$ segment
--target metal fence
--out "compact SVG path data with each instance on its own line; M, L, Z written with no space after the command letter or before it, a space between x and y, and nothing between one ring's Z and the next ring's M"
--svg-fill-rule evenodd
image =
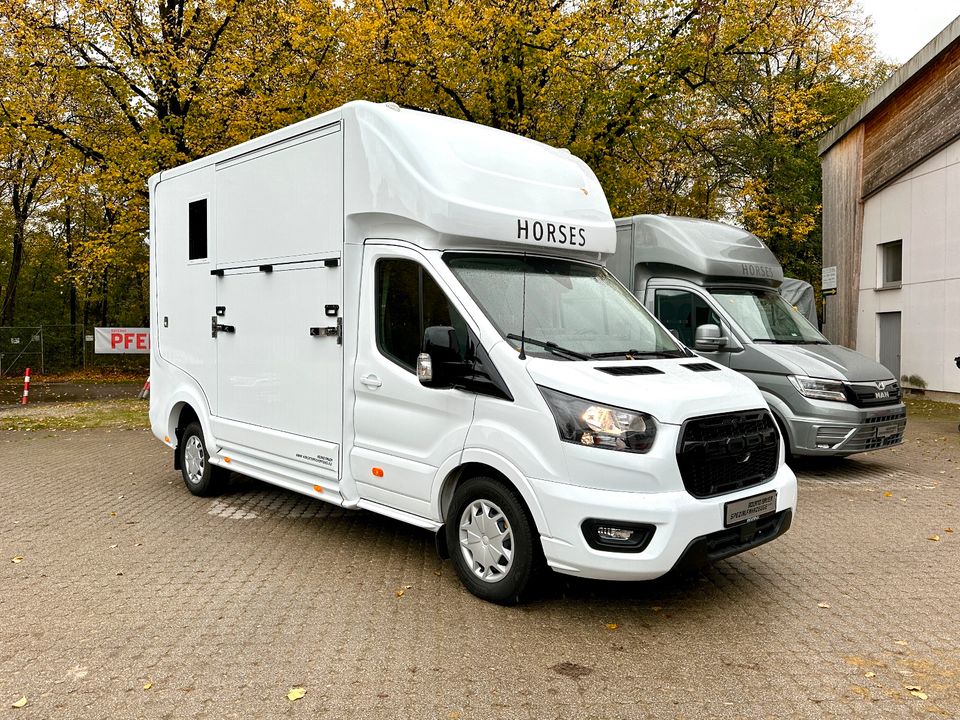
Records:
M71 325L0 326L0 378L20 375L28 366L34 373L51 374L87 369L136 371L147 368L149 364L149 355L98 355L94 353L93 328L77 324Z

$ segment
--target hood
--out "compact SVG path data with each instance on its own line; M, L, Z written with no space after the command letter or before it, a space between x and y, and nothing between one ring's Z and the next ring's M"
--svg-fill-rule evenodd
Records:
M756 348L760 348L771 357L780 360L788 372L814 377L858 382L884 380L893 378L892 373L879 363L861 354L843 346L818 344L793 345L757 344Z
M680 424L693 417L767 407L755 384L743 375L701 358L688 358L633 361L566 361L531 358L527 361L527 371L536 384L592 401L648 413L662 423ZM612 375L602 369L645 366L659 372L637 375ZM719 369L712 371L698 372L684 366L708 363Z

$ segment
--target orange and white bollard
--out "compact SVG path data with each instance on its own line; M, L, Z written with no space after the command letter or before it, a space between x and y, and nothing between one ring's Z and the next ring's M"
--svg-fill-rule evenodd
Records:
M150 378L149 375L142 389L138 394L138 399L149 399L150 389Z
M24 386L23 393L21 401L21 405L27 405L28 403L29 390L30 380L30 367L25 370L24 382Z

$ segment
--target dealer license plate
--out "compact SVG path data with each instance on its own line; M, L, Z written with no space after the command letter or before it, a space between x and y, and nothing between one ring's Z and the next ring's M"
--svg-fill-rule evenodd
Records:
M899 427L896 423L887 425L879 426L876 431L877 438L888 438L897 435L899 431Z
M725 528L751 521L775 512L777 504L777 491L772 491L762 494L726 503L724 507L725 519Z

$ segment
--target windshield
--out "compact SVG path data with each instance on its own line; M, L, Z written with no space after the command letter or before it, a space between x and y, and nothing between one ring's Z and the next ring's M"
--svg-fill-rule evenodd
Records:
M503 337L516 348L520 348L520 335L525 335L525 352L540 356L573 360L604 358L621 359L628 357L681 357L687 354L668 333L660 327L642 305L601 267L560 259L524 256L446 254L444 260ZM525 319L523 315L524 281L526 290Z
M735 320L753 342L772 342L782 344L801 344L808 343L827 344L828 342L804 316L774 291L755 289L714 288L709 292Z

